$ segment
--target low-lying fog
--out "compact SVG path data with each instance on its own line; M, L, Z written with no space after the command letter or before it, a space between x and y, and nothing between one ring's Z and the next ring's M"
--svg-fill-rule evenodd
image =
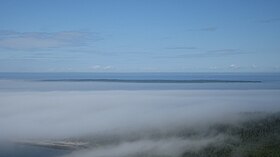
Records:
M0 139L4 140L31 139L40 140L51 139L58 140L69 139L80 140L91 143L93 147L89 149L80 151L73 152L70 156L100 156L104 157L129 156L140 156L144 154L151 154L161 156L179 156L188 149L195 150L200 148L210 143L217 143L228 137L218 133L206 134L202 131L212 124L221 123L228 123L237 124L245 119L238 113L245 112L277 112L280 108L280 90L235 90L231 91L227 90L179 90L177 91L79 91L72 92L68 91L50 92L0 92L0 128L1 130ZM186 131L200 132L198 136L187 137L182 134Z

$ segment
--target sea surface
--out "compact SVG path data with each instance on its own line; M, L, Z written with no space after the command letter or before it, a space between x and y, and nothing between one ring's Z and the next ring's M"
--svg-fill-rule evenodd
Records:
M72 90L70 91L97 90L176 90L209 89L239 90L240 89L280 89L280 73L0 73L0 91L65 91Z

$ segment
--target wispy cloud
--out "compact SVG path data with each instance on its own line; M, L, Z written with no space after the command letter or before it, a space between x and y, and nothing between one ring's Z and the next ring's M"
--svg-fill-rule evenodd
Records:
M222 56L235 55L248 53L239 49L233 49L229 48L227 49L221 49L209 50L205 52L199 53L197 53L198 56L203 57L217 57Z
M217 143L221 143L225 137L221 136L214 137L206 137L202 139L192 139L174 138L169 138L157 140L153 139L146 139L134 141L127 142L123 142L119 144L111 145L100 147L95 148L88 150L78 151L64 157L74 157L78 156L85 157L97 156L108 157L118 156L129 157L127 156L134 157L139 156L140 153L142 157L143 156L166 156L179 157L183 155L187 151L198 151L211 144Z
M259 20L256 22L261 23L269 23L280 22L280 18L268 18L266 19Z
M92 32L72 31L48 32L27 32L7 31L4 30L0 31L0 48L3 48L17 50L43 50L47 49L54 48L73 47L86 45L88 41L102 39L99 37Z
M205 27L201 28L189 29L187 30L189 31L200 31L209 32L213 32L218 30L218 27Z
M177 46L173 47L166 47L166 49L173 50L192 50L197 49L197 47L191 46Z
M200 57L198 58L203 57L215 57L228 56L233 55L246 54L250 52L243 51L239 49L233 49L227 48L229 49L218 49L198 52L193 52L177 55L167 55L159 57L157 58L193 58Z
M235 64L232 64L228 66L230 67L228 68L233 69L240 69L241 67Z
M95 65L89 68L92 70L97 71L104 71L113 70L113 67L109 65L104 66L100 65Z
M246 53L238 49L227 48L225 49L219 49L211 50L207 51L207 53L212 54L219 54L223 55L224 53L224 55L235 54Z

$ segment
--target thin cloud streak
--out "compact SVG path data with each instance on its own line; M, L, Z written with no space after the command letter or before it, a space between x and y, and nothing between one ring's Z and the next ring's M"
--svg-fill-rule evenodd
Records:
M191 46L179 46L175 47L167 47L164 49L173 50L192 50L197 49L197 47Z
M268 23L280 22L280 18L269 18L265 19L256 21L259 23L265 23L263 24Z
M88 42L94 40L100 40L101 38L97 35L91 32L73 31L48 32L26 32L6 31L2 30L1 32L0 30L0 48L15 50L44 50L56 48L61 48L74 47L87 45Z
M196 31L209 32L213 32L218 30L218 27L203 27L203 28L189 29L187 30L190 31Z
M215 50L210 50L203 52L193 52L177 55L167 55L157 56L157 58L193 58L210 57L220 57L234 55L238 55L247 54L250 52L243 51L239 49L217 49Z

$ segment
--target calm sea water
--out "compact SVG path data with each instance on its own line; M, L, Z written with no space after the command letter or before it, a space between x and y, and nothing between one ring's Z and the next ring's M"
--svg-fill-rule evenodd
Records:
M174 90L203 89L276 89L280 89L280 73L0 73L0 91L41 91L66 90ZM176 80L182 80L186 82L176 82ZM152 83L148 81L152 79Z
M0 157L56 157L71 153L71 152L66 150L62 150L47 148L30 146L18 145L7 145L7 143L0 145Z

